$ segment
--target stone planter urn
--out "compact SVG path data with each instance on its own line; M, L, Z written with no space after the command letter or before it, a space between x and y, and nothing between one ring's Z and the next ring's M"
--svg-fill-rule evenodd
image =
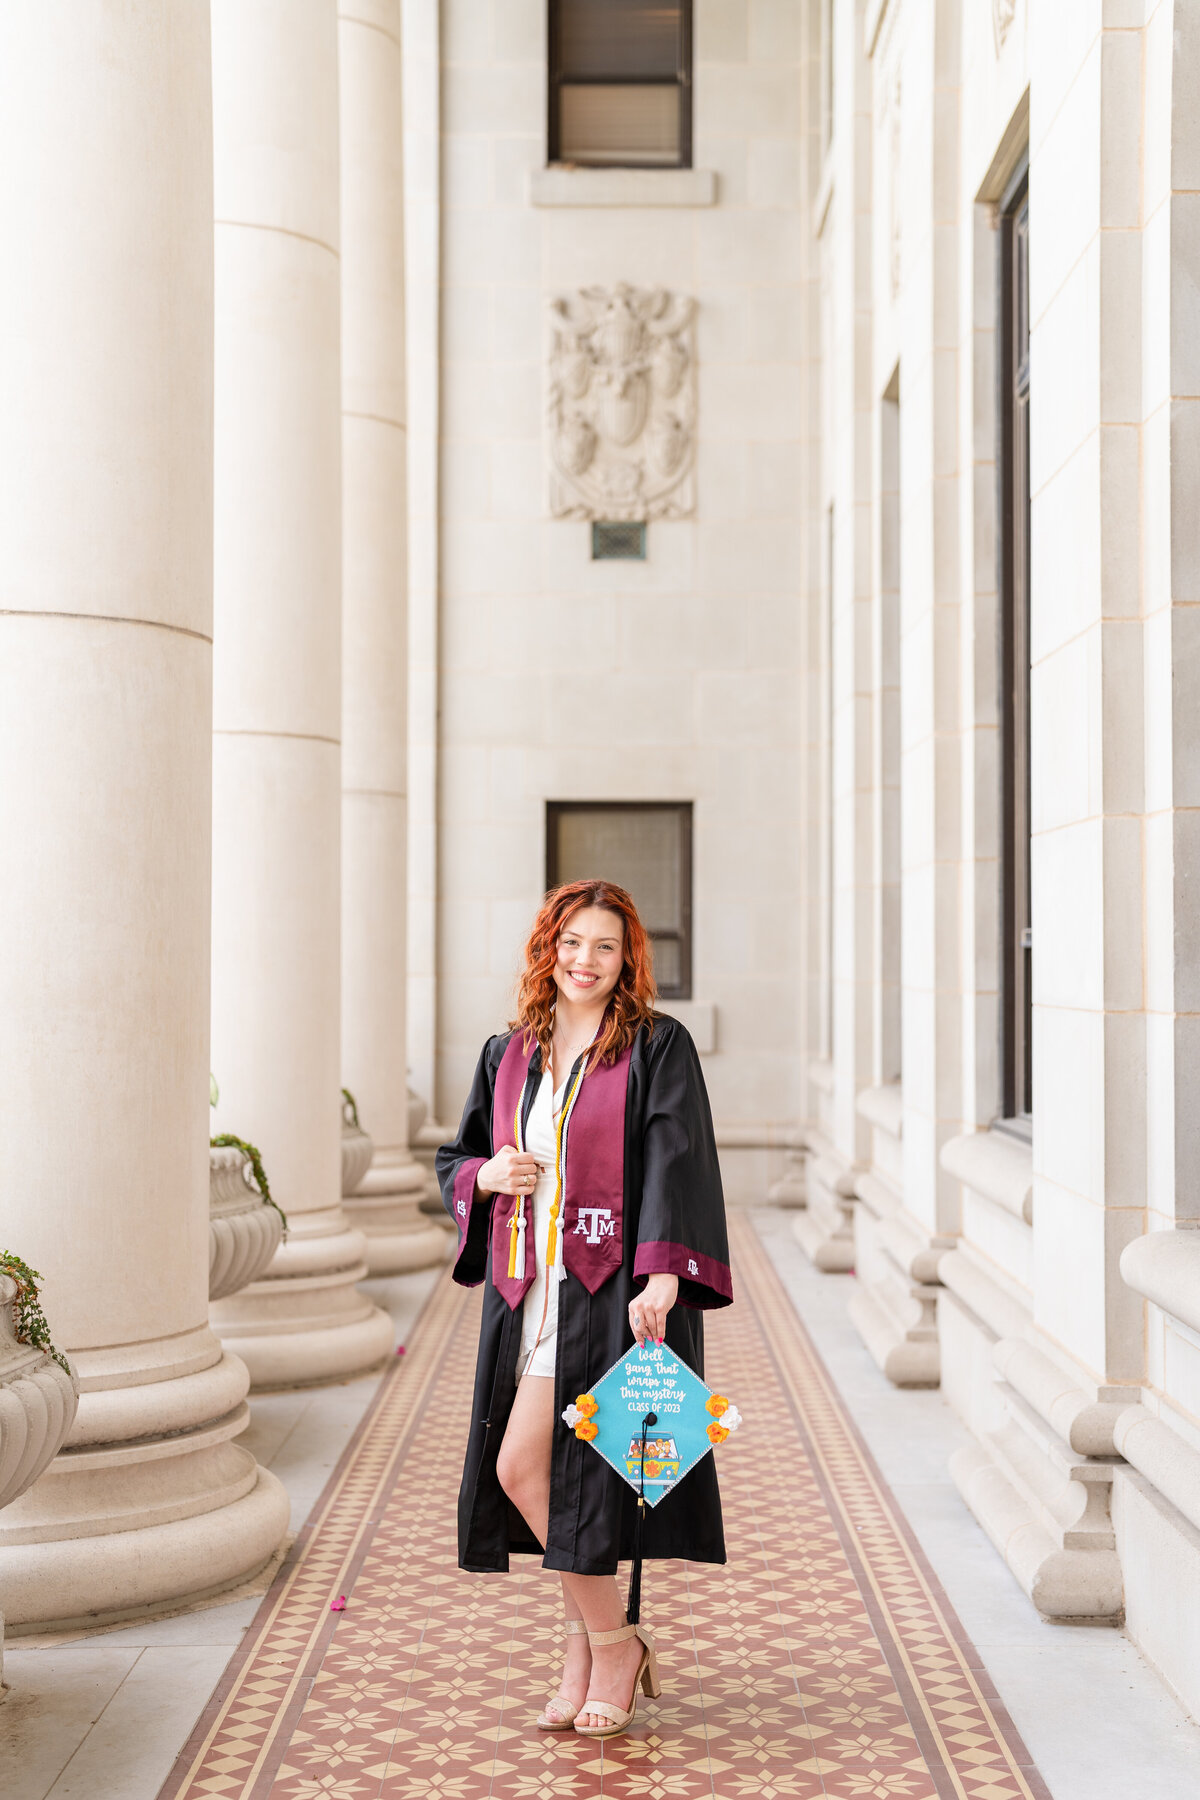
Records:
M222 1300L262 1277L282 1241L283 1223L280 1215L250 1183L250 1161L244 1152L234 1147L210 1147L210 1247L209 1300Z
M342 1110L342 1196L354 1195L370 1167L374 1151L373 1141L359 1124L353 1101L344 1095Z
M13 1309L18 1291L15 1280L0 1271L0 1508L19 1497L31 1486L57 1454L73 1424L78 1406L76 1381L47 1351L17 1341ZM2 1677L3 1618L0 1614L0 1699L6 1691Z

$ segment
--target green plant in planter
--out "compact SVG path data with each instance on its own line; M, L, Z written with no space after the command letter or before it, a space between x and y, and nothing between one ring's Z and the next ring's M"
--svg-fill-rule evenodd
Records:
M285 1238L288 1230L287 1216L271 1196L268 1182L260 1152L256 1146L232 1134L224 1133L210 1138L211 1147L229 1147L237 1149L247 1156L250 1163L254 1186L260 1193L265 1204L273 1208L281 1217Z
M40 1304L39 1295L42 1277L11 1252L0 1251L0 1273L9 1276L16 1284L17 1294L13 1304L14 1332L18 1341L49 1354L67 1374L71 1373L66 1358L53 1344L48 1325Z
M359 1119L356 1101L352 1093L347 1088L342 1087L341 1091L343 1103L343 1119L345 1123L351 1124L356 1128L361 1129Z

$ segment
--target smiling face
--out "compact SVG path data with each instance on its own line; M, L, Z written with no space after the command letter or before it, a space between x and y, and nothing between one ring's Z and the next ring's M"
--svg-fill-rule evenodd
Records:
M619 915L604 908L584 907L572 914L560 931L554 975L554 980L561 996L574 1004L601 1005L612 992L620 976L623 958L624 924Z

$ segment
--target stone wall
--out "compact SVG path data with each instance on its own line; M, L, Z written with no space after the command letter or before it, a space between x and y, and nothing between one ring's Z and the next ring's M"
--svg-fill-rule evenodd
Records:
M803 64L799 9L783 0L702 0L695 17L695 168L690 171L545 169L545 6L453 0L443 9L442 340L437 1111L455 1119L482 1041L507 1020L520 946L544 887L544 803L549 799L681 799L694 801L694 1002L680 1014L714 1044L704 1061L719 1131L735 1128L724 1152L732 1192L749 1199L783 1167L768 1126L796 1119L800 855L795 820L798 778L801 544L800 491L803 233L799 227ZM650 518L645 562L591 562L588 521L552 515L547 421L551 301L624 282L642 290L663 287L695 304L696 404L694 506L684 492L676 516Z
M963 1495L1043 1614L1126 1625L1192 1710L1200 1703L1188 1620L1197 1607L1200 1444L1192 1292L1196 1108L1190 1103L1195 899L1188 881L1196 732L1190 635L1198 561L1182 494L1192 465L1195 286L1188 260L1197 143L1192 107L1200 23L1191 3L960 6L957 0L839 0L816 21L825 105L807 176L811 261L823 299L806 400L818 417L817 478L804 498L818 575L805 593L806 642L828 656L806 688L803 794L810 796L804 970L809 1205L796 1233L821 1268L857 1268L852 1316L883 1369L899 1385L941 1384L978 1439L954 1469ZM1003 1119L1002 782L998 473L998 203L1027 158L1029 180L1031 601L1030 642L1033 1124Z

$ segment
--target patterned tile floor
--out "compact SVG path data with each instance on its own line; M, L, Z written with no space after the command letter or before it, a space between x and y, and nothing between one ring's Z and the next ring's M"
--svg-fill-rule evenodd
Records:
M731 1561L720 1568L649 1564L643 1610L658 1639L666 1689L660 1702L641 1702L634 1730L606 1745L536 1733L531 1721L558 1674L556 1582L529 1559L510 1576L465 1576L455 1564L454 1510L477 1326L478 1299L442 1280L402 1361L388 1376L165 1786L159 1800L530 1800L638 1796L645 1800L812 1800L824 1794L838 1800L1050 1800L1046 1789L846 1412L748 1222L732 1220L738 1305L709 1319L708 1378L738 1400L747 1423L719 1453Z

